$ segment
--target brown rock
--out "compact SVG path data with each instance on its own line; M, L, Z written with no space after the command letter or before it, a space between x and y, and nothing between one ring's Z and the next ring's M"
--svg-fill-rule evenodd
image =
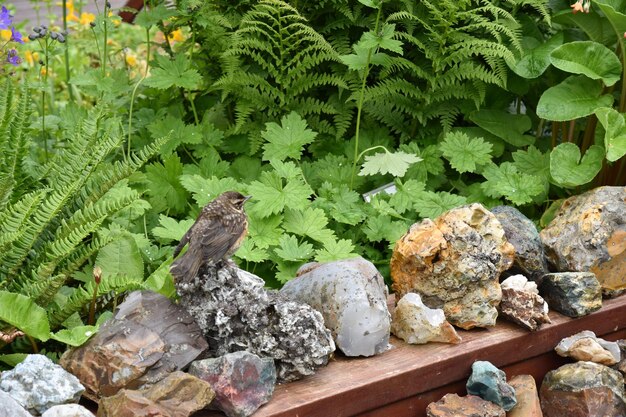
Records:
M537 330L541 324L551 322L547 312L547 305L542 297L537 293L529 291L523 291L513 288L502 288L503 297L499 307L500 313L509 320L514 322L527 329L533 331Z
M406 234L396 243L391 261L392 288L397 294L398 299L408 292L415 292L421 295L423 303L430 308L442 308L447 318L451 323L464 329L493 326L497 316L496 308L501 298L501 290L498 280L501 273L511 266L514 255L514 248L505 238L504 230L494 215L478 203L450 210L434 220L426 219L420 223L414 224Z
M139 417L143 416L178 417L185 417L208 406L215 396L210 384L198 378L180 371L176 371L170 374L164 379L147 389L141 390L131 390L123 389L111 397L103 398L100 402L97 417Z
M543 417L540 402L536 385L534 378L530 375L519 375L512 378L509 383L515 390L517 402L517 405L507 413L507 417Z
M505 417L506 413L501 407L489 401L484 400L478 396L470 395L461 397L456 394L446 394L442 399L437 402L429 404L426 411L428 417Z
M624 215L626 211L626 187L607 187L594 189L578 196L571 197L565 201L552 221L540 234L550 264L558 271L594 272L603 289L611 293L626 288L626 223Z
M583 331L562 340L555 348L557 354L564 357L569 357L581 361L589 361L609 366L618 363L621 359L621 354L619 345L615 342L610 342L597 337L592 331Z

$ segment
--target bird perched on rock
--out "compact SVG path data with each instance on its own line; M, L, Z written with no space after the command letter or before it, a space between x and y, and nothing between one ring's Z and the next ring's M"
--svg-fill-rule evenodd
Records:
M248 232L248 220L243 208L244 204L250 197L234 191L228 191L218 196L204 207L192 227L187 231L174 251L175 258L188 243L188 250L178 259L173 262L170 271L177 281L189 281L195 277L201 267L210 263L214 265L221 261L227 260L238 248Z

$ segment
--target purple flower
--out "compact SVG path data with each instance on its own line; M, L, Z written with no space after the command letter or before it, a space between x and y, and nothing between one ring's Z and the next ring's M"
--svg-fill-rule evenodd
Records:
M7 62L15 66L19 65L22 61L18 54L17 50L11 48L8 52L7 58Z
M4 6L3 5L0 11L0 30L8 29L12 22L12 17L8 9Z
M24 42L22 38L22 34L13 27L11 27L11 39L9 40L14 41L20 43L20 44L24 44Z

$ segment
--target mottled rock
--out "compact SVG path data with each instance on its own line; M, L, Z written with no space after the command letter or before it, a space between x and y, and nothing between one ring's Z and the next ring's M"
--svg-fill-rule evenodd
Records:
M548 303L550 308L571 317L580 317L591 313L601 308L602 304L602 293L600 285L594 274L589 272L564 272L560 273L553 273L545 275L539 290L543 297Z
M470 395L461 397L456 394L446 394L442 399L436 402L429 404L427 408L427 417L505 417L505 410L499 406L489 401L484 400L478 396Z
M506 376L504 372L496 367L488 361L477 361L472 364L472 373L469 378L466 385L468 394L477 395L485 400L490 401L498 405L507 411L511 410L516 404L515 389L506 382Z
M479 204L473 204L448 211L434 220L427 219L413 225L407 233L396 243L391 260L392 287L399 298L409 292L415 292L420 294L425 305L431 308L442 308L447 318L452 324L465 329L494 326L497 318L497 307L502 295L499 283L499 275L509 268L514 258L514 247L506 240L504 230L494 215Z
M553 371L548 372L544 378L540 391L542 409L545 417L623 417L626 413L626 406L624 402L624 380L620 373L606 366L590 362L582 361L564 365Z
M443 310L439 309L431 309L423 304L419 295L415 293L408 293L399 300L392 316L391 331L398 337L411 344L424 344L429 342L460 343L462 339L456 332L452 325L447 322Z
M622 373L624 375L626 375L626 339L621 339L616 341L620 350L620 357L621 359L619 363L614 366L614 369L616 369Z
M84 407L78 404L67 404L65 405L59 405L52 407L45 412L41 417L94 417L93 413Z
M610 187L606 186L594 189L580 195L569 198L563 204L552 221L540 234L550 264L558 271L594 272L602 287L610 292L626 288L626 215L626 187Z
M177 290L180 297L180 304L195 318L210 346L204 357L218 357L233 352L245 350L262 357L270 357L276 360L277 376L279 381L294 380L313 373L320 367L326 365L335 348L331 333L325 327L322 315L308 305L286 300L276 292L264 289L264 282L261 278L230 265L225 265L220 268L202 268L199 276L185 283L177 283Z
M133 390L123 389L113 396L102 398L99 404L97 417L135 417L139 416L180 417L186 417L208 406L214 398L214 393L210 384L196 377L177 370L148 388L140 390Z
M263 404L269 401L273 393L276 381L276 369L273 359L269 358L262 359L255 355L244 351L227 354L219 358L213 358L196 361L191 364L188 372L209 383L215 392L215 398L210 407L223 411L229 417L246 417L251 415Z
M33 417L23 406L7 393L1 390L0 391L0 417Z
M548 303L539 295L536 283L528 280L522 275L515 275L508 278L501 283L502 293L502 299L498 308L501 315L507 319L514 322L527 329L533 331L538 329L541 324L551 322L548 313Z
M515 249L515 257L512 268L505 272L512 275L521 274L536 282L540 283L543 276L549 272L542 242L536 227L534 223L514 207L508 206L498 206L491 209L491 211L497 218L501 224L505 232L506 239L512 244Z
M387 350L390 330L390 316L386 302L388 294L384 279L372 263L362 258L357 258L325 263L306 264L297 272L297 277L287 282L280 291L281 295L296 302L305 303L322 313L326 327L331 331L337 347L347 356L371 356Z
M63 367L78 377L87 389L85 395L94 400L102 396L111 396L122 388L137 389L146 384L152 384L161 380L172 371L183 369L203 352L208 346L202 335L201 330L190 315L181 307L163 295L149 291L135 291L127 296L126 300L118 306L114 317L102 325L98 333L82 346L65 353L59 362Z
M77 403L85 389L76 377L66 371L60 366L53 363L47 356L36 354L26 356L25 360L11 370L4 372L0 375L0 390L5 391L32 414L41 414L50 408L56 405L71 403Z
M514 388L517 401L517 405L510 410L507 414L507 417L543 417L537 387L534 378L530 375L517 375L509 380L509 384Z
M556 346L555 350L560 356L572 358L581 361L589 361L609 366L618 363L621 359L620 348L616 342L610 342L597 337L592 331L583 331L564 339Z

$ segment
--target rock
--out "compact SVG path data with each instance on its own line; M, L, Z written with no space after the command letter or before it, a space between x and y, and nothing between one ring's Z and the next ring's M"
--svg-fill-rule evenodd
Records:
M550 308L571 317L580 317L591 313L601 308L602 304L602 293L601 288L594 274L589 272L564 272L556 273L546 274L539 289L544 298L549 304Z
M549 272L542 242L536 227L534 223L514 207L508 206L498 206L491 209L491 211L496 217L501 224L504 230L506 239L512 244L515 250L515 257L512 268L505 273L513 275L521 274L538 283L540 283L543 276Z
M93 413L84 407L78 404L67 404L65 405L59 405L52 407L45 412L41 417L94 417Z
M511 266L514 256L514 247L506 240L504 231L497 218L480 204L472 204L448 211L434 220L427 219L413 225L407 233L396 243L391 260L392 287L398 298L409 292L415 292L420 294L425 305L431 308L442 308L448 320L453 324L464 329L494 326L497 318L497 307L502 295L499 283L499 275Z
M452 325L446 321L443 310L439 309L430 309L423 304L419 295L414 293L408 293L400 299L393 313L392 318L391 331L398 337L410 344L424 344L429 342L460 343L462 339L456 332Z
M518 375L510 379L509 384L514 388L517 401L517 405L510 410L507 414L507 417L541 417L543 416L536 384L534 378L530 375Z
M472 373L469 378L466 385L468 394L477 395L485 400L490 401L500 406L506 411L511 410L516 404L515 389L506 382L506 376L504 372L496 367L488 361L477 361L472 364Z
M541 324L551 322L548 313L548 305L538 292L536 283L528 280L522 275L515 275L508 278L501 283L502 293L502 300L498 308L501 315L507 319L514 322L527 329L533 331L538 329Z
M442 399L437 402L429 404L426 411L428 417L505 417L505 411L497 405L489 401L484 400L478 396L470 395L461 397L456 394L446 394Z
M77 403L85 389L74 375L67 372L60 366L54 363L46 356L37 354L27 355L25 360L11 370L4 372L0 375L0 390L5 391L32 414L41 414L50 408L56 405L71 403Z
M616 342L611 342L596 337L595 333L588 331L583 331L564 339L556 346L555 350L560 356L573 358L580 361L589 361L609 366L618 363L621 359L620 348Z
M558 271L594 272L603 289L610 291L626 289L626 216L626 187L612 187L606 186L594 189L566 200L558 211L555 217L540 234L550 264Z
M276 360L277 376L279 381L294 380L313 373L320 367L326 365L335 347L330 331L324 327L324 321L322 315L307 305L285 300L278 293L264 289L264 282L261 278L230 265L226 265L220 268L202 268L201 276L184 283L177 283L177 290L180 297L180 305L190 312L200 327L210 346L205 357L218 357L233 352L246 350L261 357L270 357Z
M263 404L269 401L273 393L276 382L276 369L273 359L269 358L262 359L255 355L244 351L227 354L219 358L213 358L192 362L188 372L209 383L215 392L215 399L211 404L211 408L216 408L222 411L229 417L246 417L251 415Z
M621 359L619 363L614 366L614 369L616 369L622 373L624 376L626 373L626 339L621 339L616 341L620 350L620 357Z
M305 303L322 313L325 325L331 332L337 347L347 356L371 356L385 351L388 347L390 328L390 315L386 303L388 294L384 279L372 263L362 258L357 258L326 263L305 264L297 273L297 277L287 282L280 291L281 295L296 302Z
M23 406L7 393L1 390L0 391L0 417L33 417Z
M583 361L564 365L555 370L548 372L544 378L540 391L542 409L545 417L601 417L623 417L626 413L626 406L624 402L624 381L622 376L619 372L600 364Z
M78 377L87 389L85 395L94 401L101 396L111 396L123 388L136 389L159 381L173 371L183 369L207 348L207 342L203 338L199 327L185 310L163 295L149 291L136 291L129 294L124 302L118 306L114 317L102 325L98 333L82 346L68 351L62 357L59 364Z
M210 384L196 377L177 370L160 381L146 389L138 390L123 389L113 396L100 399L97 417L134 417L138 416L181 417L186 417L208 406L214 398L214 393Z

